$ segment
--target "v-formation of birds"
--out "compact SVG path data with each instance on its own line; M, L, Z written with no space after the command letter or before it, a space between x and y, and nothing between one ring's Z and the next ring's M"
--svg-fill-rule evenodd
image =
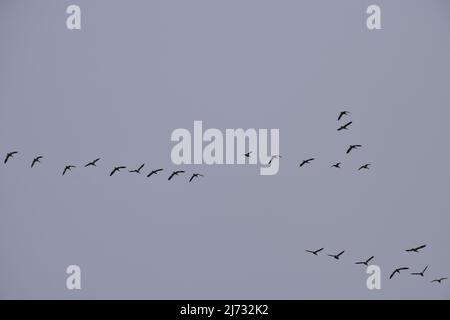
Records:
M410 270L410 267L406 267L402 266L403 267L396 267L390 274L389 279L395 278L393 277L402 273L402 271ZM430 265L426 265L422 270L410 273L411 276L425 277L425 273ZM421 249L427 248L425 244L416 247L404 250L409 253L419 253ZM371 261L376 257L372 256L367 259L355 262L356 265L363 265L367 267ZM332 253L333 254L327 254L327 256L339 261L345 252L345 249L336 254ZM305 250L306 252L311 254L317 257L324 249L323 247L315 250ZM443 281L449 279L446 277L440 277L442 278L437 278L430 281L432 283L439 283L439 285Z

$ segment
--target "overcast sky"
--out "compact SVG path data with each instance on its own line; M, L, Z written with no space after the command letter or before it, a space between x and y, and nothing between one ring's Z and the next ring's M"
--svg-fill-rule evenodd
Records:
M366 9L373 1L350 0L344 1L239 0L107 1L22 1L0 0L0 156L12 150L21 152L0 168L0 298L182 298L189 299L412 298L450 298L450 283L430 284L432 278L450 276L449 120L450 116L450 3L446 0L376 1L382 10L382 30L370 31L366 28ZM280 128L280 172L273 176L260 176L257 165L175 166L170 160L172 130L179 128L193 129L194 120L202 120L205 128ZM382 290L367 290L365 269L353 262L373 256L382 271ZM82 8L82 30L69 31L66 27L66 7L74 2ZM82 291L66 290L66 266L74 264L82 268ZM166 169L150 179L124 171L109 178L110 169L121 164L133 169L145 162L144 175L154 168ZM351 111L351 130L337 133L337 114L344 109ZM391 270L406 266L417 272L430 264L424 279L411 276L408 271L388 281ZM405 253L405 249L424 243L428 245L420 254ZM187 173L168 182L169 170L184 169ZM303 250L326 247L321 257L310 256ZM189 173L202 172L206 177L188 184ZM42 163L31 170L30 163L36 155L44 155ZM97 168L81 168L86 162L101 157ZM324 255L346 250L339 262ZM68 164L80 166L62 177L62 169ZM361 149L344 154L349 144L363 144ZM316 158L309 166L298 168L300 161L309 158ZM364 162L373 164L370 171L356 171ZM329 168L340 160L343 169Z

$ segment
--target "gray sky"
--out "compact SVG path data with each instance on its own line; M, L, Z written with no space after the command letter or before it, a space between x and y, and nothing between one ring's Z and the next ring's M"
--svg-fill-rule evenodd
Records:
M366 9L373 1L294 1L290 0L172 1L22 1L0 0L0 152L21 151L12 162L0 166L0 298L207 298L211 299L270 298L365 298L450 298L450 282L436 285L428 283L433 277L450 276L449 225L450 152L448 147L450 106L450 6L448 1L376 1L382 8L382 30L372 32L366 29ZM206 177L189 185L185 177L167 183L167 172L175 168L170 159L170 133L178 127L192 130L193 120L202 120L205 128L279 128L282 159L278 176L260 176L257 166L183 166L188 172L201 171ZM353 262L371 256L382 269L382 290L367 290L365 269ZM115 164L136 167L145 162L148 169L165 167L165 174L150 178L124 173L111 178L107 175ZM67 291L65 268L72 263L82 267L82 291ZM66 30L66 6L75 3L82 7L82 31ZM398 265L420 270L429 263L425 280L404 274L389 281L389 273ZM336 116L341 109L350 109L353 124L349 132L336 133ZM340 261L307 255L303 250L323 247L326 254L347 250ZM98 168L78 168L62 178L61 173L66 164L82 165L101 156ZM425 243L429 246L419 254L407 254L404 249ZM45 158L40 166L30 170L31 159L41 153ZM299 161L313 156L317 159L309 167L298 169ZM365 145L349 156L344 154L349 143ZM358 172L354 169L366 162L374 164L370 172ZM342 170L332 170L330 164L342 160Z

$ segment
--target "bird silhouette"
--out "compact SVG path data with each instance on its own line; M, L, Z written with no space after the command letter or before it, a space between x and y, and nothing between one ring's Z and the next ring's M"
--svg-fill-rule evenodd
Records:
M37 156L39 157L34 158L32 162L31 167L32 168L34 167L36 163L40 163L40 160L44 157L42 156Z
M63 176L65 175L67 171L72 171L70 170L77 167L73 165L69 165L65 167L62 174Z
M320 251L324 250L324 248L319 248L321 249L313 250L304 250L307 252L317 256L319 252L322 252Z
M448 279L449 278L444 277L444 278L435 279L430 282L432 283L436 282L440 284L441 282Z
M274 159L279 159L283 157L279 155L274 155L274 157L273 155L268 163L268 165L270 165Z
M349 122L345 124L346 125L340 126L337 130L337 131L346 130L348 130L348 128L352 123L352 121Z
M243 155L248 158L249 158L252 153L252 151L248 152Z
M89 163L84 166L86 167L92 166L96 167L97 162L100 161L100 158L95 159L94 161L90 162Z
M341 163L342 162L339 162L335 164L330 167L338 168L342 168L340 167Z
M164 170L162 168L160 169L154 170L150 172L147 176L147 178L148 178L155 174L159 174L157 173Z
M125 169L127 168L124 166L119 166L117 167L113 167L115 168L111 171L110 176L113 176L116 172L120 172L120 170Z
M371 257L364 261L361 261L354 263L359 265L362 264L366 266L368 266L368 264L374 257L375 256L371 256Z
M365 164L361 166L361 168L360 166L358 170L360 170L364 169L369 170L369 166L372 164Z
M142 172L140 172L143 168L145 165L146 164L143 164L137 169L129 171L131 173L135 173L139 174Z
M407 252L412 252L419 253L419 249L420 250L426 247L426 245L422 245L418 247L405 250Z
M203 177L204 175L198 173L194 173L191 177L189 181L190 182L195 178Z
M338 122L344 115L348 115L351 113L348 111L341 111L338 117Z
M180 174L185 173L185 171L180 170L178 171L173 171L171 175L169 176L168 180L170 181L174 176L178 176Z
M428 265L420 272L415 272L410 274L413 275L418 275L422 277L424 277L424 274L428 267Z
M335 255L331 254L328 254L328 256L332 257L337 260L339 260L340 256L346 251L341 251L341 252Z
M13 152L7 153L6 158L5 156L4 164L5 164L10 160L8 159L15 157L13 156L19 153L16 151Z
M394 278L393 277L396 273L400 274L400 271L404 270L408 270L410 268L408 267L403 267L399 268L396 268L392 273L389 278L390 279Z
M301 167L305 165L306 164L308 164L312 161L316 159L312 158L309 158L311 159L304 160L300 163L299 167Z
M354 149L356 149L362 147L362 145L350 145L346 152L348 154Z

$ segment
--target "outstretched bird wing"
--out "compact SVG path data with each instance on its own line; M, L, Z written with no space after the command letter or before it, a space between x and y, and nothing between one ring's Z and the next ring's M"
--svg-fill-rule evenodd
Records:
M395 274L396 273L399 271L397 269L393 271L390 276L389 279L393 279L392 278Z

